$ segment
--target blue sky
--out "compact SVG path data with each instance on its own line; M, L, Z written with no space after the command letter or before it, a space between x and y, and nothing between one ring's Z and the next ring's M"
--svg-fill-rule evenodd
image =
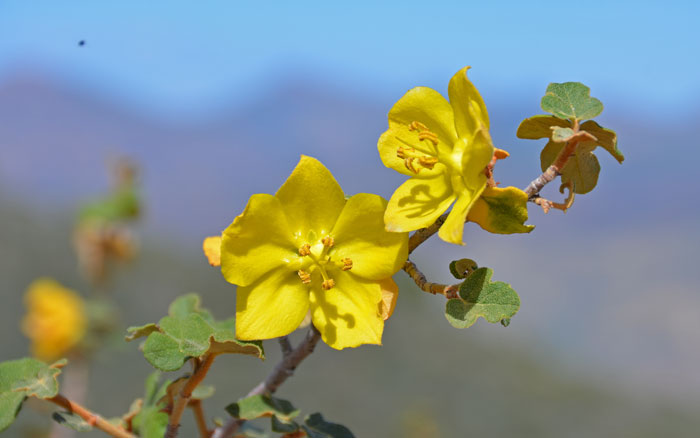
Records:
M474 67L470 75L487 98L514 92L528 98L540 98L548 82L581 81L592 87L595 95L611 94L633 106L671 111L678 106L693 105L699 96L700 34L696 21L700 14L700 2L489 2L448 1L431 3L406 1L354 2L154 1L50 1L0 0L0 81L22 68L39 68L73 84L137 108L165 113L193 114L210 111L232 98L250 99L289 76L305 74L315 80L323 80L354 93L377 95L390 100L414 85L426 85L443 90L449 77L465 63ZM84 47L77 46L79 40L87 41Z

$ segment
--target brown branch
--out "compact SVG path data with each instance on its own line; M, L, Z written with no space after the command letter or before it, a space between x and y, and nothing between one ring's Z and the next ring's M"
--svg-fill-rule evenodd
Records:
M559 153L552 164L539 176L528 185L524 190L530 200L537 198L540 192L545 186L556 178L567 163L570 158L574 155L576 147L580 142L593 140L597 140L596 137L585 131L580 131L578 121L575 121L573 129L574 133L568 140L566 144Z
M277 364L271 373L266 379L251 390L246 397L257 395L274 393L279 387L283 383L292 376L294 371L300 363L314 351L316 344L321 340L321 333L312 325L302 342L295 348L283 356L282 360ZM245 421L240 419L230 419L225 425L216 429L211 438L227 438L232 436ZM284 346L284 341L279 342Z
M207 438L211 435L211 431L208 429L203 409L201 400L196 399L190 401L188 406L192 409L199 433L201 438Z
M208 354L204 359L196 368L194 372L182 389L173 407L165 434L165 438L174 438L177 436L181 418L190 400L192 393L197 386L202 382L210 368L215 358L215 354Z
M427 293L444 295L448 299L455 298L458 296L459 284L450 285L428 282L424 274L417 268L416 264L408 260L407 260L402 269L409 275L420 289Z
M70 400L60 394L59 394L54 397L45 399L51 402L66 409L66 410L79 416L90 425L99 429L111 436L117 438L135 438L137 437L124 429L109 422L100 416L90 411L86 408L77 403Z
M416 231L409 237L408 252L410 254L419 246L437 232L447 218L448 214L447 212L439 217L434 223L427 227L420 229Z

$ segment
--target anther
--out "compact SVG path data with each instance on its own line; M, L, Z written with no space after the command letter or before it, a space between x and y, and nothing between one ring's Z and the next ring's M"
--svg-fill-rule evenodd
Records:
M427 126L419 122L415 121L413 121L408 125L410 131L416 130L421 131L426 131L428 130Z
M419 163L420 164L424 167L432 170L437 162L438 162L438 158L434 157L423 156L418 159Z
M299 270L298 273L298 275L301 280L303 284L309 284L311 281L311 274L303 270Z
M322 284L322 288L325 290L329 290L335 286L335 281L332 279L326 279L328 280L324 280Z
M349 258L344 258L340 260L343 263L342 270L345 271L351 270L353 266L353 263L351 259Z
M333 246L334 245L334 241L333 237L329 236L322 238L321 242L322 242L324 246L329 248Z
M415 159L416 158L407 157L409 158L405 158L404 163L405 167L409 170L417 174L419 173L419 169L418 169L414 166L413 162Z
M405 148L400 146L397 150L397 154L396 154L398 158L403 159L408 158L410 153L414 153L416 149L410 148Z
M429 131L424 131L426 132L420 132L418 135L419 141L422 141L426 139L430 140L433 144L433 145L437 145L438 143L438 139L437 135Z
M303 256L307 256L310 254L311 254L310 248L310 244L306 243L299 248L299 255L303 257Z

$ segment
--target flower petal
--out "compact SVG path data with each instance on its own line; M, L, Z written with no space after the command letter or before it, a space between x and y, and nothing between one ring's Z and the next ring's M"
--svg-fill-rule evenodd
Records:
M222 274L228 282L241 286L250 285L272 269L281 267L298 259L297 248L280 202L276 197L268 194L256 194L251 197L243 213L237 217L229 227L223 232L221 250L221 260Z
M236 304L236 337L241 340L249 340L268 339L286 335L294 331L301 323L306 315L309 308L309 287L301 282L296 272L282 268L273 271L256 282L248 286L241 286L237 287Z
M469 138L479 129L483 128L488 130L490 125L488 113L483 100L475 86L469 80L467 76L467 70L471 67L465 67L455 74L449 82L448 90L449 100L454 112L454 117L457 134L461 138Z
M312 230L322 235L328 233L333 227L345 203L345 198L341 188L331 173L324 165L314 158L302 155L299 162L291 174L275 195L280 201L287 218L293 234L303 240L307 238L308 232Z
M464 245L463 240L463 230L467 215L471 207L478 196L474 196L468 192L465 194L460 194L458 198L444 223L438 232L438 236L446 242L460 245Z
M465 186L470 189L481 191L486 183L487 178L484 172L493 157L495 149L492 144L491 138L487 130L479 129L475 134L471 140L467 143L462 156L462 175Z
M380 285L382 292L382 300L379 305L381 317L386 321L393 314L397 301L399 290L397 285L392 278L388 278L380 281Z
M344 271L338 271L334 278L336 283L334 287L328 290L323 290L318 282L314 282L314 287L310 296L313 325L321 332L324 342L333 348L340 349L351 347L356 347L363 344L381 344L384 321L379 311L379 304L382 299L382 294L379 282L366 280Z
M353 196L348 200L331 234L335 240L334 250L331 255L335 261L346 257L352 260L352 273L370 280L379 280L390 277L402 267L408 256L408 237L407 233L386 232L383 218L387 203L384 199L377 195L362 193Z
M221 266L221 246L222 236L211 236L204 239L203 244L203 251L211 266Z
M442 144L449 146L456 140L457 134L454 124L453 110L449 103L439 92L427 87L415 87L407 92L391 109L388 116L390 129L400 126L408 127L412 122L419 122L436 135ZM429 146L430 142L423 142L424 145Z
M398 187L389 201L384 217L386 229L393 232L407 232L425 227L433 223L441 214L445 212L456 198L447 174L444 173L428 179L411 178Z
M438 151L429 140L420 141L418 138L418 132L409 130L407 125L397 125L392 127L381 135L378 141L378 148L382 162L385 166L393 169L403 174L419 178L428 178L440 173L444 172L445 166L441 163L436 163L432 169L424 166L420 166L417 160L413 162L419 171L416 173L408 167L404 158L400 158L398 154L399 148L413 148L421 154L427 157L437 157ZM439 140L438 147L445 150L447 154L451 148L451 144L448 146Z

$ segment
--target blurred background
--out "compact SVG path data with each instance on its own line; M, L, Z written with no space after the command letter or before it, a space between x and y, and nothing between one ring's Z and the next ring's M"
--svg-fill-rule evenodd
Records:
M698 2L409 2L363 2L125 1L117 2L0 0L0 305L1 361L28 355L28 340L20 333L24 292L33 279L47 275L84 294L92 287L80 274L72 243L77 208L110 190L109 162L125 157L137 165L143 213L134 230L141 240L138 258L117 268L109 283L110 295L120 306L119 331L98 350L90 368L87 404L106 416L120 416L142 389L150 367L134 345L122 342L122 328L159 320L174 297L195 290L220 319L234 312L235 291L201 255L202 238L219 233L240 213L252 193L274 193L304 153L320 159L334 174L347 194L374 192L388 198L404 178L381 164L375 147L390 108L408 89L423 84L446 94L448 79L466 64L489 109L493 141L512 155L495 168L498 182L523 188L539 174L540 142L515 139L520 120L540 112L539 101L549 82L581 81L606 105L598 122L616 131L626 161L621 167L604 151L598 153L602 169L597 189L578 198L569 213L543 211L531 204L529 222L538 227L530 235L496 236L468 223L463 248L432 240L412 256L432 281L449 282L448 262L466 256L494 269L494 279L510 283L520 293L522 308L507 328L482 321L465 331L452 328L443 317L445 300L420 292L402 272L397 275L401 290L396 313L386 325L383 347L367 347L337 352L322 344L278 393L308 413L321 411L327 419L347 425L358 437L416 437L499 436L546 437L696 437L700 428L700 295L697 162L700 152L696 130L700 112ZM217 384L217 394L204 404L209 416L226 417L223 407L243 395L270 371L279 357L275 341L266 343L269 359L262 365L251 357L222 357L207 380ZM51 420L27 408L4 436L40 436ZM550 186L546 193L556 200L560 195Z

